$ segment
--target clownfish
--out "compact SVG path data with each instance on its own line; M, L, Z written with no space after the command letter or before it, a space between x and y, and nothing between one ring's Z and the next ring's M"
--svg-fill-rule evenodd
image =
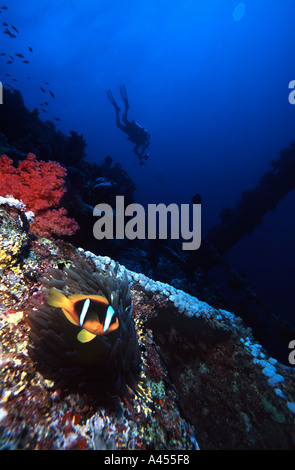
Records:
M119 327L118 317L115 315L115 311L106 298L99 295L89 295L75 294L67 297L57 289L53 288L49 290L49 296L47 300L48 305L62 309L63 313L70 322L77 326L79 326L83 329L77 334L77 339L82 343L91 341L95 336L107 334L115 330Z

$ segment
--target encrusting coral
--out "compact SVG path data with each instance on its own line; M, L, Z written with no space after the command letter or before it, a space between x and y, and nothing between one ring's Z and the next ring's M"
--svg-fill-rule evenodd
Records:
M28 244L28 235L24 229L22 220L19 214L19 211L11 209L9 213L0 206L0 269L11 267L17 264L20 255Z

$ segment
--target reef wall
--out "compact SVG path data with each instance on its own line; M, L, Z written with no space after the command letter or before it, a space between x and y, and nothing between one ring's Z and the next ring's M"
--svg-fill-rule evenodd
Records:
M98 256L63 242L41 238L29 239L29 233L20 222L15 207L12 212L3 205L0 223L1 284L0 327L1 357L0 440L2 449L162 449L170 450L221 449L295 449L294 422L295 417L294 370L281 364L264 350L240 318L225 310L213 307L178 289L117 265L117 276L128 275L134 320L142 362L140 393L128 397L106 396L103 401L87 391L79 392L69 389L56 389L53 381L44 378L28 354L30 328L27 321L30 309L43 301L43 277L53 267L63 270L79 255L98 273L105 273L117 264L109 258ZM10 258L5 261L8 239L8 223L9 227L9 240L22 240L11 244Z

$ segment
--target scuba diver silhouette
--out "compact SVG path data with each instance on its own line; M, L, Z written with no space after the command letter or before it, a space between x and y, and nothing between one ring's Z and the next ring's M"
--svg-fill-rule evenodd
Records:
M134 120L130 122L127 117L129 106L129 104L126 90L125 85L120 85L120 93L123 100L125 106L125 110L122 119L123 123L121 123L120 118L120 109L113 96L109 88L107 91L108 98L115 109L116 113L116 125L124 132L128 135L128 140L136 144L133 150L135 154L139 157L141 165L143 165L145 160L149 159L149 154L143 155L145 151L148 147L150 143L150 135L145 128L140 125L136 122Z

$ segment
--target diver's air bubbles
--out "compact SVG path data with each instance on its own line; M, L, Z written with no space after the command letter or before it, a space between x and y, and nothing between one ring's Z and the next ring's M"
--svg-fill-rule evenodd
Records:
M233 17L234 21L238 22L239 21L242 19L245 13L245 4L243 3L238 3L235 7L233 11Z

